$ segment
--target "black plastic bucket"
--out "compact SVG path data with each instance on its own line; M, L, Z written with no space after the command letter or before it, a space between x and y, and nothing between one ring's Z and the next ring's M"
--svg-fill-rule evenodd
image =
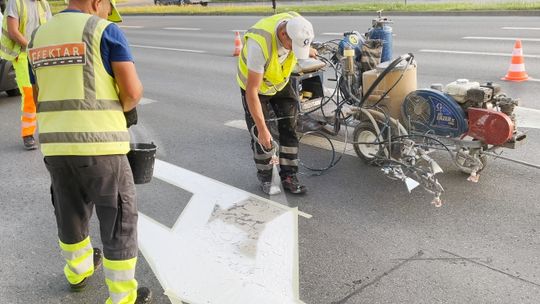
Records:
M133 143L129 145L131 149L127 155L133 173L134 183L137 184L144 184L150 182L153 175L154 164L155 160L155 154L158 147L152 143Z

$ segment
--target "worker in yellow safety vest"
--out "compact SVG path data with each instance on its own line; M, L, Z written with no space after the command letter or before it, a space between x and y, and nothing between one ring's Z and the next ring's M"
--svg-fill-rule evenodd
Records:
M310 46L314 36L312 24L296 12L289 12L275 15L261 19L244 34L244 45L239 56L237 72L237 82L241 90L241 94L248 130L252 130L258 142L252 138L251 145L257 170L257 176L261 184L262 191L267 194L276 194L271 192L273 163L271 163L272 153L272 136L267 125L276 121L279 134L279 160L281 181L284 189L294 194L302 194L306 192L306 187L299 182L296 175L298 168L298 140L295 130L298 105L298 94L297 89L293 88L289 78L298 59L304 59L317 56L317 51ZM271 118L270 111L274 112L276 118Z
M115 22L122 21L113 0L70 0L67 9L57 14L47 23L35 31L29 45L30 75L37 107L37 119L39 127L39 141L45 164L51 178L51 193L58 230L59 245L66 263L64 273L72 290L78 291L84 288L96 269L102 264L109 293L106 304L151 303L151 291L145 287L139 287L135 277L135 269L138 255L136 190L131 169L126 154L129 150L130 135L127 128L135 122L130 119L142 96L143 87L137 74L127 39ZM88 226L94 205L99 221L103 251L92 247Z
M27 54L26 50L33 31L52 17L49 5L46 0L9 0L6 9L4 18L2 24L2 34L0 38L0 57L5 59L11 61L15 71L17 84L21 94L21 107L22 111L21 120L21 134L24 146L28 150L32 150L37 148L34 138L36 126L36 111L33 100L32 91L32 87L29 79Z

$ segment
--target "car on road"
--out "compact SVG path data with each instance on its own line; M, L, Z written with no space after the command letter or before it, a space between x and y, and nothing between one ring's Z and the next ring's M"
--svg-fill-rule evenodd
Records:
M184 0L154 0L154 4L157 5L194 5L199 4L202 6L206 6L208 5L208 1L200 0L202 1Z
M16 96L20 94L15 78L15 71L13 67L11 62L0 58L0 92L5 91L8 96Z

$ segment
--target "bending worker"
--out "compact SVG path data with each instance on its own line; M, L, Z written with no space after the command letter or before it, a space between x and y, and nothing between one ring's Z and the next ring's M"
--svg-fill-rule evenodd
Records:
M32 150L37 148L34 137L34 133L36 128L36 110L32 93L32 87L29 79L28 68L28 62L26 49L33 31L52 17L49 5L46 0L9 0L7 6L5 13L5 17L2 23L2 35L0 39L0 57L5 59L11 61L15 71L17 84L21 94L21 104L22 112L21 119L22 123L21 128L21 134L24 146L28 150Z
M271 151L272 147L272 136L267 125L270 109L275 113L279 134L279 153L280 175L284 189L295 194L301 194L306 192L306 187L299 182L296 175L298 168L298 140L295 130L298 101L298 96L289 79L292 71L298 59L306 59L317 55L316 50L310 47L314 35L311 23L294 11L274 15L260 20L251 28L247 32L244 37L244 46L239 57L237 77L237 81L241 89L241 93L248 131L255 125L254 132L258 139L258 143L252 138L251 145L254 152L254 158L257 169L257 176L261 183L262 191L269 195L272 177Z
M109 293L106 304L151 303L151 293L147 287L139 288L134 276L138 253L136 192L132 173L126 154L129 150L129 138L124 112L133 112L141 97L143 89L135 68L127 40L118 26L109 21L120 22L121 18L114 5L114 0L70 0L67 9L57 14L34 33L29 46L29 53L37 107L39 130L39 139L46 167L50 173L52 200L58 228L59 245L66 262L64 273L72 290L77 291L83 289L94 272L102 262ZM103 263L100 250L92 248L88 227L94 205L99 220L101 239L103 246Z

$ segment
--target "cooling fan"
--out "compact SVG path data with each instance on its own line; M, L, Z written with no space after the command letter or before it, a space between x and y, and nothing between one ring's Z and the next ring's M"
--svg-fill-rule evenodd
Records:
M410 93L406 96L402 106L402 119L404 123L408 128L420 133L435 134L435 135L456 137L461 135L467 131L467 123L464 112L457 102L450 96L439 91L428 89L417 90Z

